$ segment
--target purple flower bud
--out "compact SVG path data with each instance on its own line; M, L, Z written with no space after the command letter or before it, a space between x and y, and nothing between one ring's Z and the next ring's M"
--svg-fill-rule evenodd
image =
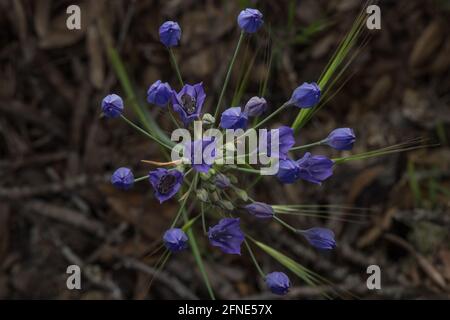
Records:
M300 177L300 168L297 163L297 162L290 159L279 160L279 169L277 174L277 178L283 183L287 184L291 184L298 180Z
M316 83L305 83L295 89L289 102L293 105L299 108L309 108L314 106L320 101L321 91L319 87Z
M149 180L155 192L154 193L155 196L159 201L161 203L173 197L179 190L183 181L183 174L179 171L175 169L169 170L162 168L158 168L155 170L149 172Z
M217 187L221 189L225 189L231 186L231 183L229 178L225 175L221 173L218 173L215 177L214 182Z
M316 227L306 230L300 230L299 233L303 235L312 246L319 249L328 250L334 249L336 247L336 243L334 238L335 236L333 231L325 228Z
M245 130L247 128L248 118L247 114L242 112L240 107L231 107L226 110L222 113L221 118L220 127L224 129L243 129Z
M301 179L314 183L319 184L328 178L333 174L333 170L334 162L330 159L324 156L319 155L317 156L313 156L308 151L301 159L297 160L297 164L300 169L299 175Z
M283 295L287 294L290 287L290 281L288 277L285 273L281 272L274 272L267 274L265 279L267 287L271 290L272 293L279 295Z
M152 104L154 104L161 107L165 107L168 103L171 98L172 94L172 90L170 86L167 82L163 83L159 80L158 80L150 86L147 92L147 101Z
M265 112L267 108L267 103L265 99L264 98L260 98L255 96L250 99L245 106L244 111L247 115L251 117L255 117L259 116Z
M202 140L196 140L185 145L184 153L184 157L190 160L192 167L198 172L207 173L211 167L214 161L216 154L215 140L211 137L206 137Z
M356 139L353 129L349 128L339 128L332 131L325 140L325 143L331 147L338 150L351 150Z
M241 11L237 19L239 27L244 31L248 33L255 33L262 26L264 22L262 13L259 10L255 9L248 8L242 11Z
M102 101L101 107L103 112L106 117L111 118L116 118L120 116L123 113L124 107L123 101L121 97L115 94L110 94L105 97Z
M161 25L159 29L159 33L160 41L167 47L173 47L178 45L181 37L181 29L177 22L170 21L166 21Z
M206 97L203 87L202 82L194 85L185 84L179 93L173 93L172 96L173 107L174 111L178 113L183 123L187 127L193 120L199 119L202 107Z
M214 226L209 228L208 233L208 237L211 245L218 247L225 253L230 254L241 254L241 245L244 240L244 235L240 228L240 218L222 218L218 224Z
M134 176L132 172L129 168L121 167L115 171L111 177L111 183L117 188L123 190L127 190L131 188L133 186L134 182Z
M163 238L164 243L167 249L173 252L176 252L181 251L187 248L187 244L188 238L184 231L181 229L177 228L174 228L167 230L164 235Z
M278 151L278 159L286 159L289 151L295 144L294 132L292 128L287 126L282 126L274 130L278 130L278 138L279 142ZM268 131L261 131L260 134L261 139L260 146L260 152L263 153L265 152L268 157L274 157L277 155L273 154L271 145L272 141L271 133Z
M272 218L274 214L274 210L273 209L270 205L260 202L255 202L245 206L246 211L255 217L263 219Z

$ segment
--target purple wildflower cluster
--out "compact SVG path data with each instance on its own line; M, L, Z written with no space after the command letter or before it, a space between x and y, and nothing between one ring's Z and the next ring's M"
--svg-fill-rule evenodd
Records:
M213 138L202 138L185 145L185 157L190 158L192 164L189 169L179 163L169 163L173 168L157 168L149 172L147 176L136 178L129 168L119 168L112 174L111 183L119 189L129 190L136 181L148 180L154 191L155 197L161 204L179 194L191 169L201 178L200 201L212 204L209 208L217 213L225 211L231 216L222 218L207 230L207 237L211 245L220 249L223 253L240 255L242 245L247 237L241 227L241 219L232 216L239 212L247 212L249 217L268 220L278 218L274 208L268 204L250 200L244 191L236 187L236 178L230 174L226 166L221 167L214 164L215 151L215 142ZM279 140L278 152L279 168L277 179L284 184L291 184L299 180L320 184L332 175L335 163L328 157L307 152L297 160L291 158L292 152L304 148L295 146L295 135L292 127L282 126L277 129ZM163 109L171 108L177 115L183 125L188 129L193 120L202 120L202 109L206 98L206 94L202 83L184 85L178 92L169 83L158 80L148 87L147 96L148 103ZM269 108L265 98L254 96L243 106L232 106L221 113L219 127L223 129L247 129L250 125L250 119L262 116ZM291 98L283 105L301 108L312 108L320 102L321 88L314 82L309 83L305 82L293 91ZM315 248L326 250L333 249L336 245L333 232L322 227L296 231L301 235ZM337 150L348 150L352 148L355 138L353 130L348 128L340 128L332 131L325 139L315 144L327 145ZM237 22L243 33L248 35L257 32L263 25L263 15L257 9L245 9L238 15ZM183 228L173 228L166 231L162 238L165 247L172 252L180 252L188 247L188 237ZM181 28L177 22L167 21L162 24L159 30L159 37L162 44L170 50L179 44L181 39ZM267 286L274 294L283 295L287 293L291 284L287 275L282 272L271 272L264 276ZM109 118L123 117L124 105L123 99L114 93L104 97L101 105L102 113ZM220 194L233 189L245 203L237 206L229 201L220 199ZM266 143L259 147L258 152L272 156L271 137L266 129ZM207 157L201 154L202 160L201 164L194 164L195 150L203 150L210 147L210 151ZM196 180L190 181L189 185L196 184Z

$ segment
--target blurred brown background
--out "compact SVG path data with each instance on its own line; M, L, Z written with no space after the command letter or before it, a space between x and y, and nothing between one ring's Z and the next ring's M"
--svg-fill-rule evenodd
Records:
M108 181L113 169L127 165L141 175L149 168L139 163L141 159L161 160L158 147L119 121L100 119L100 100L109 92L123 93L106 55L98 24L101 20L119 50L140 99L145 102L145 92L150 84L161 78L179 89L165 49L158 41L157 29L167 19L178 21L183 31L181 47L174 49L187 83L203 81L207 95L206 108L215 104L238 33L235 17L244 6L258 7L265 15L265 30L247 41L239 58L240 66L255 60L243 101L256 94L268 69L267 50L270 29L273 58L266 97L272 109L285 101L299 83L316 80L359 11L363 1L354 0L250 1L201 1L185 0L163 1L104 1L0 0L0 298L100 299L123 298L142 299L208 298L207 293L190 252L186 251L172 258L147 292L157 256L143 258L158 242L176 212L175 201L160 205L154 200L149 185L141 183L128 193L113 190ZM252 223L252 234L332 281L339 288L349 290L363 298L405 299L410 298L449 298L450 286L449 202L450 40L450 2L442 0L380 1L382 13L382 30L370 33L370 40L337 86L345 85L319 114L297 135L297 143L308 143L323 138L333 127L353 127L358 138L353 153L382 147L417 137L425 137L441 146L338 166L334 176L320 187L302 182L286 187L267 177L251 193L254 198L269 203L334 204L370 208L361 224L328 219L294 218L288 221L299 227L327 226L336 231L338 246L332 253L324 254L311 249L303 240L270 223ZM204 241L199 227L197 233L212 284L219 298L271 298L247 255L241 257L224 255ZM66 289L66 267L71 264L83 265L82 291ZM70 31L65 27L67 6L75 3L82 7L82 31ZM292 276L294 286L286 299L320 298L319 290L311 288ZM371 264L380 265L382 272L382 291L369 291L366 287L366 267ZM265 271L285 269L258 250L258 257ZM153 115L165 130L170 130L170 118L158 110L151 110ZM276 123L290 124L294 114L291 110L277 118ZM238 66L226 96L229 103L239 75ZM335 156L340 153L318 148L316 152ZM134 118L132 111L128 108L127 115Z

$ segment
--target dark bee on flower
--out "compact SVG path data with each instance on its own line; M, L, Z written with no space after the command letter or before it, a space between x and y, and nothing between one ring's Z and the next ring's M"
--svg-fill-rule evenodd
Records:
M181 97L182 107L188 115L192 115L195 112L196 108L196 98L187 94L185 94Z
M162 168L158 168L155 170L149 172L149 180L152 186L155 191L155 196L159 201L161 203L173 197L179 190L181 186L183 179L183 174L179 171L175 169L169 170Z
M174 111L178 113L185 127L186 127L193 121L199 119L203 104L205 100L206 96L203 87L202 82L194 85L185 84L179 93L174 92L172 95L172 99L173 107Z
M163 194L167 194L170 190L176 183L177 182L177 178L173 175L166 175L162 176L157 185L157 189L159 193Z

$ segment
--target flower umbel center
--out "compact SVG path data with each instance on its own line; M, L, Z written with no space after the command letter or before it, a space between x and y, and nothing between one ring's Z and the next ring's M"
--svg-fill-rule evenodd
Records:
M169 174L164 176L160 179L160 180L157 186L157 189L159 193L163 194L167 194L172 188L176 183L177 180L175 176Z
M184 94L181 98L183 108L188 115L190 115L194 113L196 109L196 98L191 96L187 94Z

